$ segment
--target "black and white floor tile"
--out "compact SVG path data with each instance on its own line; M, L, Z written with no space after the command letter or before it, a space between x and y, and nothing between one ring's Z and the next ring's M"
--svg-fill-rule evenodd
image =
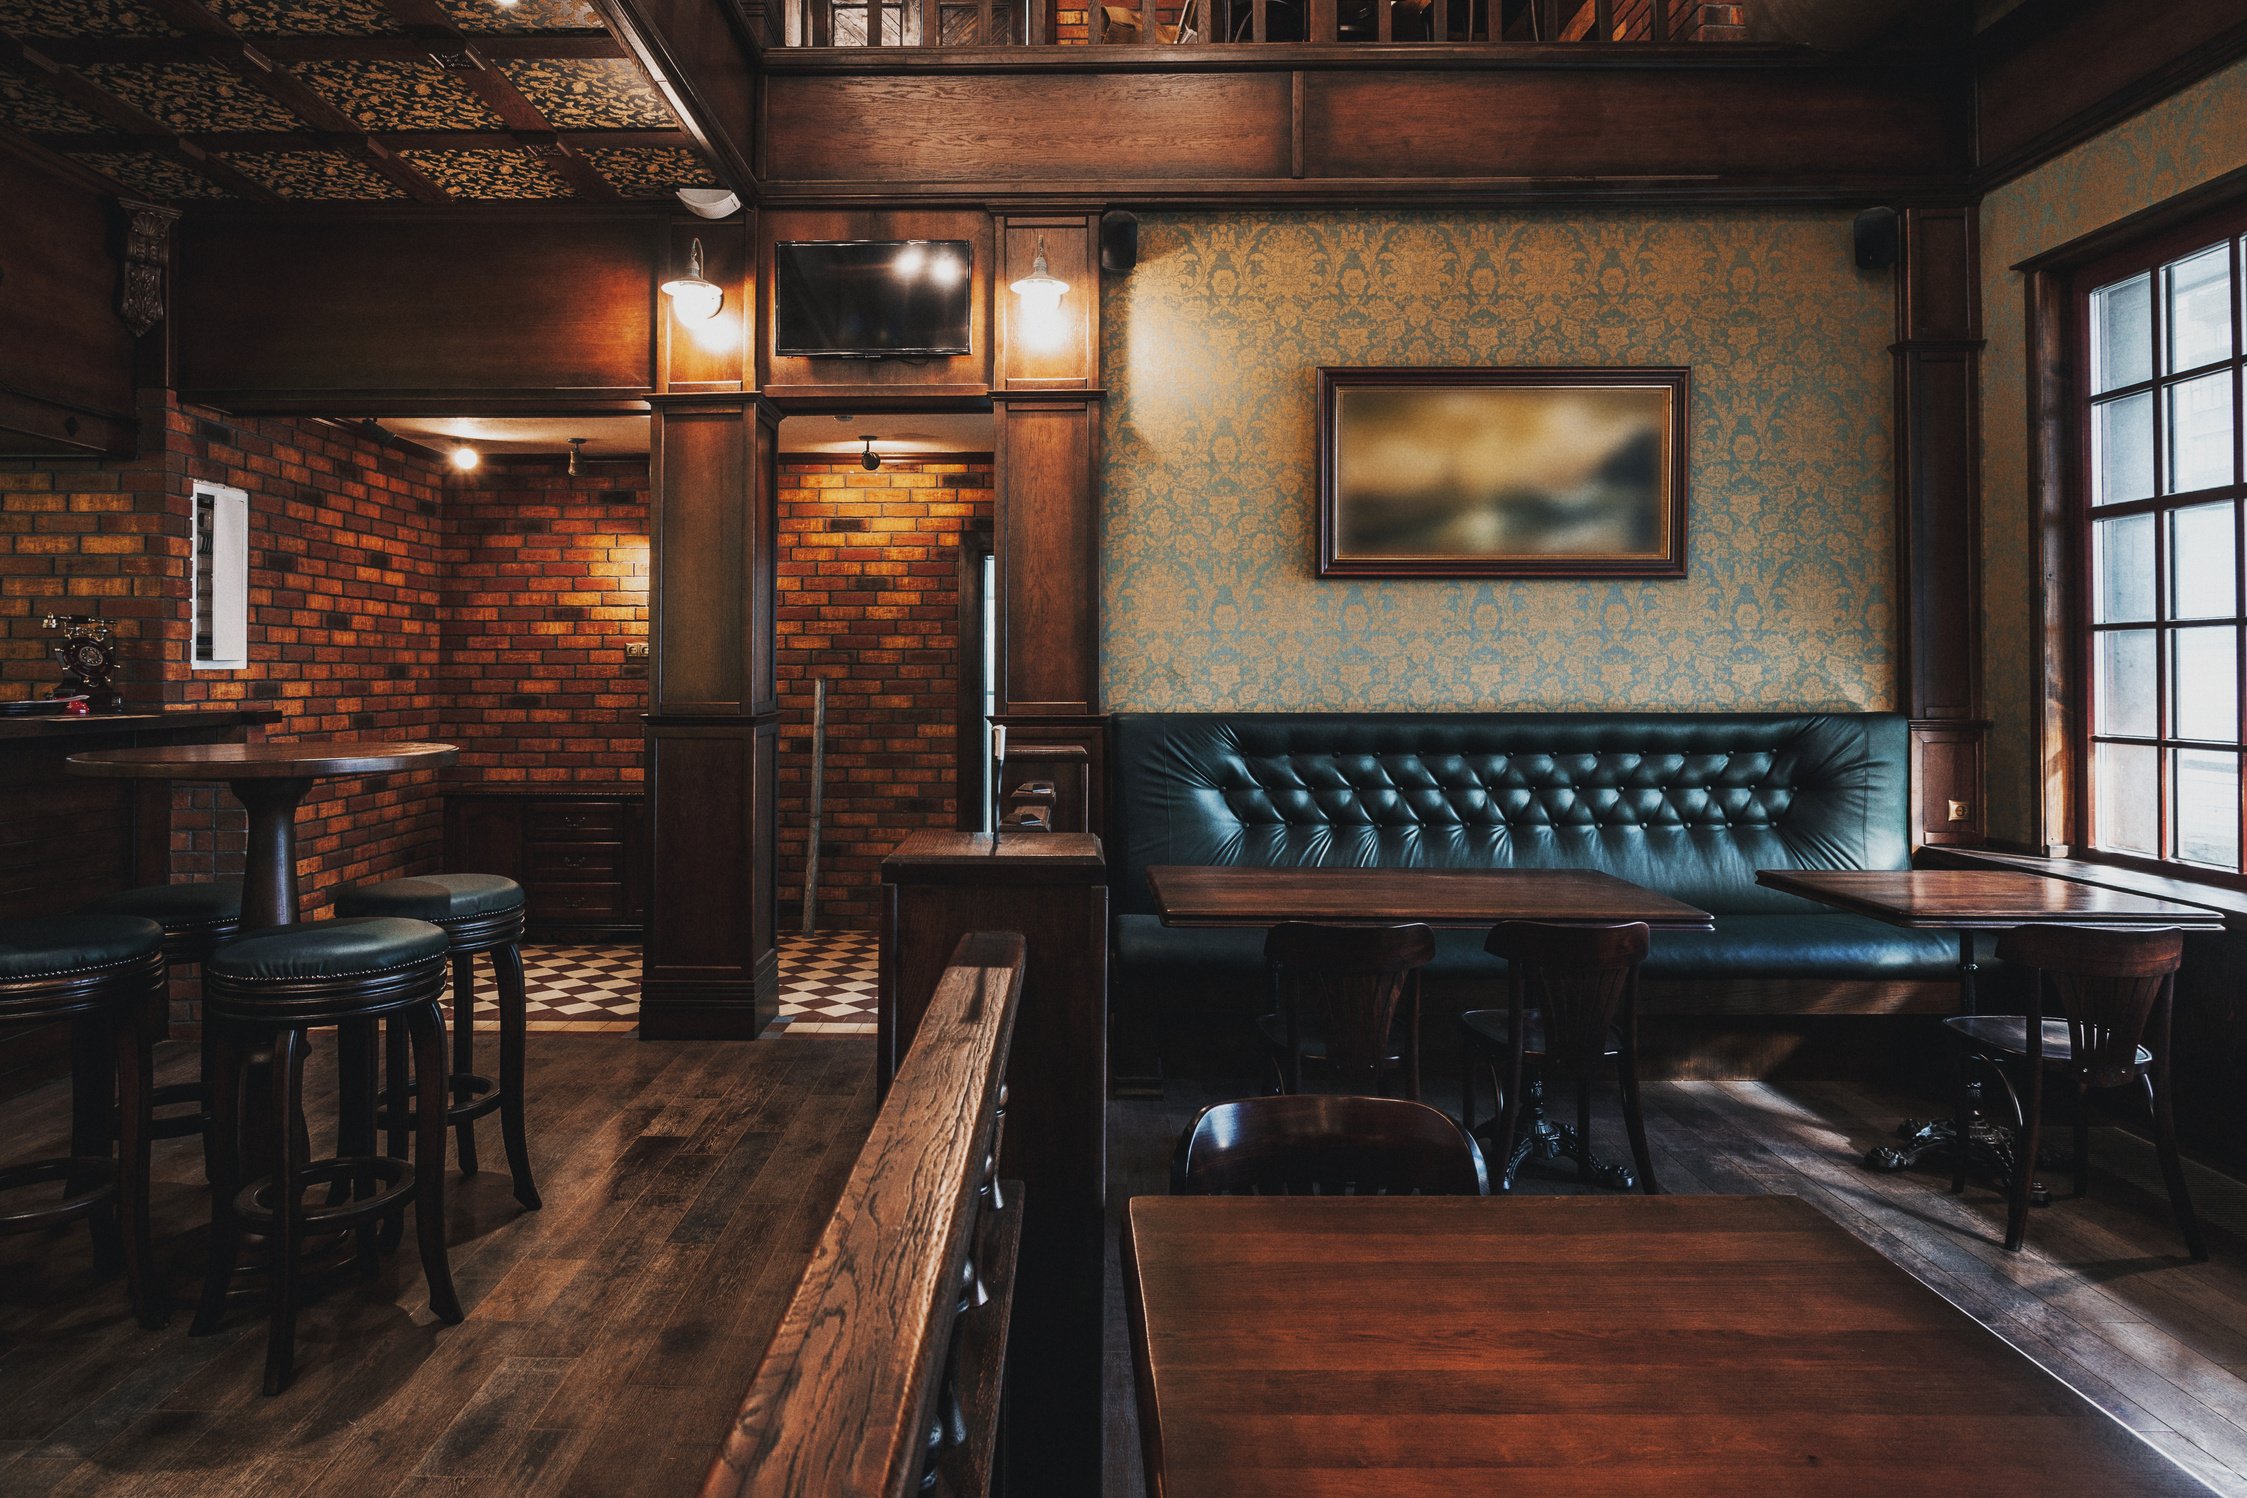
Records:
M781 936L778 940L779 988L779 1024L792 1033L875 1034L878 975L878 938L874 932L833 931Z
M779 1017L767 1033L875 1034L878 944L872 932L837 931L782 936L778 941ZM523 947L529 1028L534 1031L630 1033L637 1025L641 952L637 946L540 944ZM486 964L479 963L477 1029L497 1030L497 1014Z

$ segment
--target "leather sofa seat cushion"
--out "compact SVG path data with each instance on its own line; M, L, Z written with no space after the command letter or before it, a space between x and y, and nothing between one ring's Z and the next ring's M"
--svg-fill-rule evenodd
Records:
M416 964L445 956L450 946L444 930L423 920L380 917L346 918L272 928L221 946L208 966L208 976L234 982L284 982L348 978Z
M154 921L136 916L116 914L83 914L70 916L0 921L0 981L18 981L52 977L144 960L163 948L163 930Z
M1840 980L1947 980L1957 977L1957 938L1949 931L1908 931L1859 915L1813 913L1800 915L1719 915L1714 931L1656 931L1643 973L1648 979L1817 978ZM1263 930L1234 928L1165 928L1156 916L1126 915L1117 918L1117 958L1134 979L1153 977L1263 982ZM1434 978L1501 978L1505 965L1482 950L1484 930L1438 929L1436 958L1425 971Z
M526 900L523 889L515 880L488 874L435 874L354 887L339 894L335 902L339 916L387 916L439 922L495 913L521 907Z

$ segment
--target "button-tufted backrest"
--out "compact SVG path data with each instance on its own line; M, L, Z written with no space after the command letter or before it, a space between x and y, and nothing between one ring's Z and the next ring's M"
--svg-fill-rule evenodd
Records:
M1754 884L1757 868L1900 868L1908 866L1908 726L1898 714L1647 714L1116 714L1112 720L1117 790L1118 906L1127 913L1153 910L1144 870L1159 863L1265 866L1598 868L1718 913L1816 908Z

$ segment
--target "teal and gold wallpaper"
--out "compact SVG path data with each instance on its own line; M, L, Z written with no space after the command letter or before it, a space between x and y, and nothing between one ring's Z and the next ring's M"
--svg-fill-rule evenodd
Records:
M2010 267L2247 164L2247 62L2239 62L1985 196L1979 220L1984 330L1982 452L1986 696L1993 723L1988 810L1993 838L2034 845L2042 840L2035 617L2033 540L2027 488L2027 358L2023 277Z
M1109 710L1466 709L1882 709L1894 704L1890 278L1855 271L1846 212L1681 211L1167 214L1142 216L1139 266L1104 286L1103 694ZM1315 370L1319 365L1683 365L1691 367L1689 576L1682 580L1384 581L1316 579Z

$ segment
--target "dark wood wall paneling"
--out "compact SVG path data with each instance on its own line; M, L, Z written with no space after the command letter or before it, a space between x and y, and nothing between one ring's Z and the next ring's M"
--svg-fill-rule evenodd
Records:
M2169 0L2152 7L2139 0L2043 0L2014 9L1976 38L1974 77L1977 185L1986 188L2028 170L2247 53L2247 10L2236 0Z
M0 145L0 213L8 225L0 237L0 455L47 455L130 451L135 407L134 376L135 340L117 312L123 230L116 202L56 174L12 149Z
M1900 215L1895 361L1899 670L1905 711L1912 721L1913 841L1929 845L1971 846L1982 842L1986 829L1982 682L1978 433L1980 333L1978 248L1974 207L1914 207Z
M986 396L991 388L991 310L994 240L991 216L985 211L935 208L923 210L775 210L761 215L758 256L765 335L759 338L759 387L769 395L803 401L854 401L913 406ZM973 264L969 354L910 360L850 360L778 355L771 308L774 285L774 246L781 242L903 239L964 240L970 244Z
M1103 194L1134 201L1238 203L1241 198L1362 202L1447 194L1859 199L1888 192L1956 190L1968 164L1965 70L1926 59L1848 66L1759 52L1729 66L1678 58L1555 58L1603 50L1575 47L1496 57L1485 49L1429 48L1414 66L1378 65L1360 51L1286 69L1176 48L1123 73L1111 47L1025 71L1018 52L976 69L949 55L940 73L902 59L886 72L841 72L776 51L765 84L767 201L946 195L982 199L1047 192ZM1292 47L1269 55L1300 61Z
M212 209L190 214L177 233L178 288L173 319L182 398L240 411L279 410L322 415L452 414L513 406L634 409L655 383L655 267L666 263L666 218L656 209L533 208L491 211L299 209Z

